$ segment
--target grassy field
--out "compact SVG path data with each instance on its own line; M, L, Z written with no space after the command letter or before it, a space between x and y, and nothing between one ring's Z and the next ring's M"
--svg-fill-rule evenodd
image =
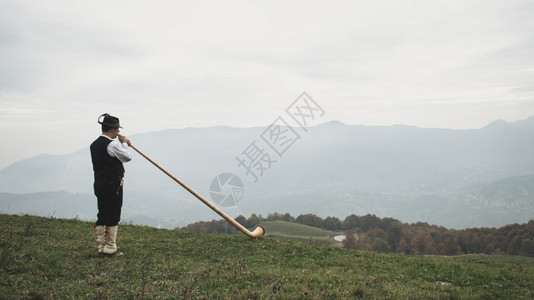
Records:
M283 221L265 221L260 224L265 228L267 237L297 240L319 243L326 244L328 245L338 243L334 241L333 237L339 235L344 235L344 232L336 232L305 225Z
M92 224L80 221L23 216L0 215L1 250L0 255L0 299L151 299L155 298L214 299L351 299L355 298L430 299L534 299L534 259L521 257L466 256L456 257L412 256L356 251L313 243L270 238L250 239L242 235L211 235L127 225L119 227L119 249L126 254L121 258L97 258Z

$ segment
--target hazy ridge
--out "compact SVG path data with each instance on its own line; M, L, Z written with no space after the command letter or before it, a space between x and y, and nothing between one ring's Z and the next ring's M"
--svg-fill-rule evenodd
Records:
M128 136L137 147L208 199L210 182L218 173L229 172L237 174L245 184L245 195L237 207L223 208L231 215L267 214L274 212L298 214L313 213L323 217L332 216L342 218L350 214L364 215L368 213L392 217L405 222L422 221L453 228L476 227L495 227L511 223L528 221L534 213L534 116L528 119L510 123L500 120L476 130L427 129L408 126L370 126L348 125L335 121L312 127L305 131L295 128L300 137L281 157L268 148L260 137L267 127L243 128L221 127L174 129ZM60 217L92 218L96 213L92 191L92 171L88 147L67 155L41 155L17 162L0 171L0 211L4 213L32 213L46 216L54 213ZM126 184L124 218L142 224L169 227L181 226L196 221L219 217L140 156L135 153L134 160L126 165ZM253 141L276 160L256 183L236 161ZM88 139L89 145L96 136Z

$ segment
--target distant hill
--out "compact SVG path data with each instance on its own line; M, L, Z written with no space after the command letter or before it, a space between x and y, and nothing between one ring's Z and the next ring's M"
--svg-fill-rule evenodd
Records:
M244 183L244 196L237 206L223 209L233 216L279 212L288 212L294 215L313 213L324 217L331 216L343 217L351 213L362 215L369 213L383 217L388 216L407 222L422 221L453 228L490 226L496 227L511 223L528 221L534 214L534 137L534 117L514 122L496 121L478 130L427 129L408 126L372 126L346 125L340 122L331 122L312 127L305 131L300 128L291 128L300 136L280 157L262 138L266 129L262 127L248 128L219 127L175 129L136 135L129 137L136 146L209 200L211 182L218 174L228 172L238 175ZM180 227L195 221L219 218L215 214L140 156L134 153L134 160L126 165L126 180L124 217L167 227ZM88 147L67 155L42 155L20 161L0 171L0 212L13 211L14 204L7 194L20 194L62 191L85 195L86 201L92 202L92 171ZM256 182L236 158L244 159L252 144L258 147L258 153L271 155L261 162L265 170ZM28 209L42 215L47 215L59 209L52 199L43 209L34 207L22 198L17 206L23 213ZM89 137L88 145L95 137Z

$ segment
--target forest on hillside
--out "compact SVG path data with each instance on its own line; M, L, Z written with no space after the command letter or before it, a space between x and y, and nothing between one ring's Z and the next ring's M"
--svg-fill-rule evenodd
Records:
M534 219L525 224L512 224L497 228L471 228L459 230L447 228L422 222L408 224L392 218L380 218L375 215L368 214L363 216L351 215L342 220L335 217L322 218L314 214L302 214L295 218L289 214L272 213L265 217L253 214L248 218L239 215L235 220L247 228L252 228L264 221L286 221L315 227L333 231L345 232L346 237L343 243L343 247L364 250L412 254L445 255L474 254L497 254L518 255L534 257ZM180 229L198 232L235 234L239 232L225 220L214 220L207 222L197 222Z

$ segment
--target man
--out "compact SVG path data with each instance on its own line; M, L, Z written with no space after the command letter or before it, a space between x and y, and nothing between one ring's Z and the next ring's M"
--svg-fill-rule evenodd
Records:
M119 134L120 123L118 118L105 113L98 118L98 123L102 125L102 135L93 142L90 147L92 161L94 173L94 192L97 198L97 205L98 209L97 220L95 226L97 236L98 252L98 256L123 256L124 254L117 251L116 239L117 235L118 225L120 218L123 199L123 184L124 168L123 163L130 161L132 157L130 150L130 142L126 137Z

